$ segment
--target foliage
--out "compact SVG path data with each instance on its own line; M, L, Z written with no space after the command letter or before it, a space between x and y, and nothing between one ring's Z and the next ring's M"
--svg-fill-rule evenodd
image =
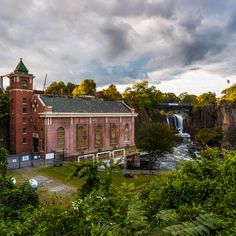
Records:
M8 123L9 119L9 96L6 94L0 91L0 122L5 122L7 121Z
M141 150L146 151L152 155L158 158L169 152L171 152L172 149L180 139L179 138L176 134L176 131L167 124L163 123L149 123L141 132L137 145Z
M62 81L58 82L55 82L51 83L49 87L48 86L45 92L48 94L63 95L71 95L71 94L73 90L76 86L77 85L70 82L67 83L67 85Z
M201 106L208 104L216 103L217 99L216 98L216 94L212 92L207 92L209 93L204 93L200 95L197 97L197 101L196 105Z
M234 102L236 101L236 84L233 85L226 89L221 92L223 96L222 97L221 99L228 100Z
M201 214L192 222L184 222L176 225L172 225L167 227L162 230L162 232L168 235L178 236L185 235L201 236L214 234L216 229L220 226L221 226L221 220L215 217L211 214Z
M0 176L3 180L4 179L6 175L8 160L7 162L8 152L5 148L0 148Z
M219 146L221 141L223 137L223 132L221 128L207 129L209 128L201 128L197 133L195 137L198 142L203 145L214 146Z
M161 96L163 97L162 101L165 103L178 103L180 101L178 97L173 93L165 93Z
M87 80L82 81L82 83L73 89L72 94L73 96L82 95L94 95L96 91L96 82L95 84L94 80L90 79L85 79Z
M195 95L189 94L186 92L182 93L179 95L180 102L183 103L191 104L193 105L197 103L197 96Z
M108 88L103 90L103 97L107 100L118 100L122 98L122 96L120 92L119 92L114 84L112 84L108 86Z
M152 166L157 159L161 157L165 154L172 151L172 149L177 143L181 139L178 135L177 137L176 131L167 124L163 123L149 123L146 127L141 130L140 135L137 142L137 147L144 151L148 152L150 154L149 157L149 164L151 170Z
M149 185L147 185L141 196L144 205L144 209L148 209L149 222L155 221L157 215L161 210L174 209L178 213L180 222L187 221L197 220L197 217L202 214L212 214L217 216L222 219L222 224L217 226L217 231L212 235L227 235L222 232L235 232L236 206L236 180L234 176L236 176L236 152L228 153L230 152L223 153L216 149L208 149L202 152L202 158L193 162L185 162L179 170L162 176L155 181L154 179Z

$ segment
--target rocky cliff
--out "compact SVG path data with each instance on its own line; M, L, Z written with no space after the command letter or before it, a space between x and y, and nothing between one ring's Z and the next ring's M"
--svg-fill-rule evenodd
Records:
M193 108L192 112L187 116L186 123L187 129L193 137L201 128L207 128L211 129L216 128L220 128L223 130L224 136L223 140L222 145L227 147L230 146L234 145L236 140L236 135L234 135L234 134L236 130L236 106L226 101L222 101L218 104L210 104L200 107Z

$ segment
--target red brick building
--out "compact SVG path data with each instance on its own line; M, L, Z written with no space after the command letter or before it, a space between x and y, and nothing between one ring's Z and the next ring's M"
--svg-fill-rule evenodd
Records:
M9 92L10 98L10 149L11 153L33 152L40 152L44 155L49 152L65 152L69 156L75 156L89 153L93 153L115 149L131 147L135 145L134 140L134 124L137 114L122 101L109 101L99 100L94 98L90 99L76 97L56 96L42 94L38 94L33 91L33 82L34 76L30 74L21 59L14 72L9 75L10 83L10 88Z

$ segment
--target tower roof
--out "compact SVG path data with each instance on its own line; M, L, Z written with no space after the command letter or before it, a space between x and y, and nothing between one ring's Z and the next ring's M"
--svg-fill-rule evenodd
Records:
M16 67L14 71L15 72L26 74L28 74L28 70L24 64L22 60L22 58L20 58L20 61Z

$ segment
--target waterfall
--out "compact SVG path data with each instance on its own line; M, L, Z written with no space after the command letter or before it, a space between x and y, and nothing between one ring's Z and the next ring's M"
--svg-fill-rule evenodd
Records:
M174 123L174 127L179 131L179 135L184 138L190 138L190 135L187 133L183 133L184 125L183 126L184 118L182 114L174 114L173 117Z
M179 133L183 133L183 121L184 119L182 115L180 114L175 114L173 115L174 119L174 123L175 127L179 132Z
M166 123L169 125L170 124L169 117L167 114L166 119Z

